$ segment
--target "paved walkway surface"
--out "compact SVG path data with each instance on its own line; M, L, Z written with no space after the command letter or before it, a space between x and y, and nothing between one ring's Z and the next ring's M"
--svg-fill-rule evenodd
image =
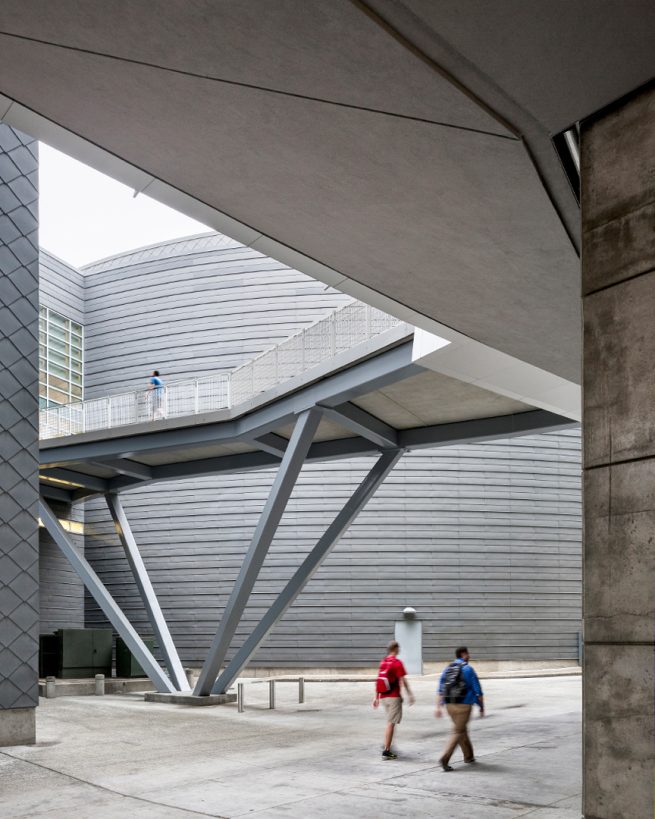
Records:
M191 816L358 819L389 817L421 817L461 819L528 817L532 819L577 819L580 815L580 678L574 677L486 680L488 717L471 722L477 765L464 765L456 751L453 773L442 773L437 761L449 724L433 717L433 680L414 680L418 703L407 710L397 735L398 761L382 761L380 754L384 717L370 707L372 685L363 683L307 683L305 705L297 704L297 686L287 682L277 684L277 711L267 711L268 686L248 685L245 713L239 714L235 706L191 709L143 702L139 695L42 699L38 713L39 744L0 750L0 814L4 817L121 817L164 819Z

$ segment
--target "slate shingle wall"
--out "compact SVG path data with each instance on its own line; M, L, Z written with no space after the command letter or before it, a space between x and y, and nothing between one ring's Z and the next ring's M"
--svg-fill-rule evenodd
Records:
M37 503L38 499L38 168L37 142L0 123L0 709L29 708L38 704L37 672L39 615Z

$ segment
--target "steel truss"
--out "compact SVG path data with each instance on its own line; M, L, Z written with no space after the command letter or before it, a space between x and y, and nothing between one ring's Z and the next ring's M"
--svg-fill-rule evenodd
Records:
M226 691L278 621L292 604L325 558L401 457L403 450L399 448L385 450L261 620L219 677L218 673L223 663L302 467L306 460L323 413L323 408L313 407L298 415L291 438L283 451L277 474L206 659L194 692L197 696ZM186 676L124 510L117 493L104 494L108 507L166 666L168 676L157 662L89 563L78 551L44 497L40 501L40 516L47 530L119 635L123 638L158 691L171 693L188 688Z

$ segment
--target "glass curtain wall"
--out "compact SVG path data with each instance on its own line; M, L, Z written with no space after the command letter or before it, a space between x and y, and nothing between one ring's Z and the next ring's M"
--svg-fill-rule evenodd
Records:
M46 307L41 307L39 322L39 392L41 409L83 400L83 326Z

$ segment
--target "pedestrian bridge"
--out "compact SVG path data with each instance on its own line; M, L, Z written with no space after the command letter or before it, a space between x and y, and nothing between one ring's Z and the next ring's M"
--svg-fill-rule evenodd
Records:
M277 473L195 688L194 696L224 693L406 450L507 437L574 426L576 422L434 370L434 356L448 343L435 338L428 360L414 340L414 328L356 301L232 372L169 384L162 393L139 390L42 411L40 454L41 520L118 633L123 637L159 692L171 694L188 689L186 677L120 500L120 493L164 481L274 467ZM358 457L374 457L370 471L298 568L244 644L228 659L232 640L304 462ZM152 655L58 519L51 502L76 503L94 495L105 498L147 612L166 670Z

